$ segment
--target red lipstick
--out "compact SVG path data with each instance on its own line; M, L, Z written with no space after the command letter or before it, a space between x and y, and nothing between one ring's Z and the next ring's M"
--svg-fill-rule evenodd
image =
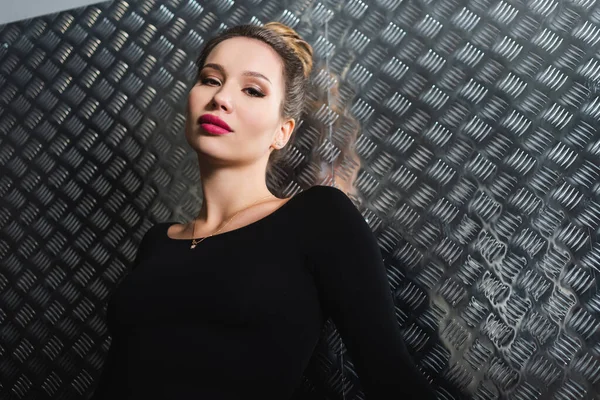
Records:
M233 130L220 118L214 115L210 114L203 114L199 119L200 126L208 133L217 135L221 135L226 134Z

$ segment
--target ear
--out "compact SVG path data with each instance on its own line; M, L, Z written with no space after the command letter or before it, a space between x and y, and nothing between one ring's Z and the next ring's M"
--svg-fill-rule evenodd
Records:
M271 147L275 149L280 149L286 145L290 138L293 132L295 125L295 119L289 119L284 121L281 125L279 130L275 136L274 140Z

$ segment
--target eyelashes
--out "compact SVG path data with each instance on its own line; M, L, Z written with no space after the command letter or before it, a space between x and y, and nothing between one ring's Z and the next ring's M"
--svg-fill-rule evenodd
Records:
M258 89L251 87L249 87L244 89L248 95L252 97L256 97L260 98L265 97L265 94L258 90ZM211 78L200 78L199 81L202 85L214 86L220 84L220 82L215 79Z

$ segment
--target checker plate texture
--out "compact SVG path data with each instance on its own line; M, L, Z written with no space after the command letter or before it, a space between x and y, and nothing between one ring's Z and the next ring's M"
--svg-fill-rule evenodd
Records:
M197 161L183 138L184 104L195 75L194 61L204 41L222 29L239 23L280 21L295 27L314 47L317 66L313 75L313 102L282 167L269 177L269 184L282 195L291 195L311 185L332 182L322 167L335 162L341 175L350 168L353 150L361 159L355 200L377 236L383 252L404 338L423 372L433 381L441 399L593 399L600 393L600 295L597 276L600 269L600 54L600 5L593 0L452 0L298 1L254 0L116 1L0 26L0 399L81 399L90 395L111 340L105 328L103 304L128 269L144 230L157 221L190 219L199 205ZM303 382L304 398L364 399L351 360L330 320ZM363 126L356 138L338 122L354 118ZM338 104L329 95L335 85Z

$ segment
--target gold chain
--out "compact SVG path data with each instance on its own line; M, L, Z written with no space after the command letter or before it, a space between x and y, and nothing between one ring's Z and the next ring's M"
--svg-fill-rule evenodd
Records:
M216 235L218 233L227 226L228 223L237 215L241 212L255 205L260 202L260 201L272 196L272 194L269 195L264 197L251 204L251 205L244 208L237 212L221 227L216 231L208 236L204 237L199 240L194 239L195 235L195 231L196 223L197 218L194 219L192 239L191 249L194 249L196 246L198 244L209 237Z

